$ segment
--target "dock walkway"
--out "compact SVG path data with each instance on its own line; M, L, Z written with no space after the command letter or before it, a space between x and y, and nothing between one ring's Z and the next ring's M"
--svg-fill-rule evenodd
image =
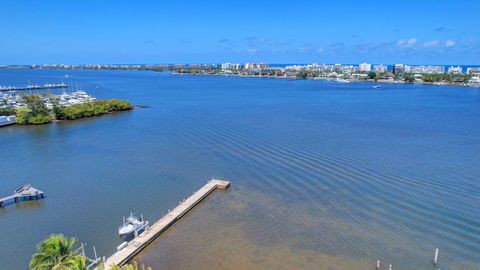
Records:
M16 91L35 90L56 89L63 88L68 88L68 85L64 83L61 83L57 84L50 84L38 85L18 86L0 86L0 92L12 91Z
M20 201L21 199L26 200L39 199L43 199L44 197L44 193L28 184L20 187L21 188L16 189L13 195L2 198L0 198L0 207L4 207L5 203L12 200L16 203Z
M126 247L118 251L108 258L105 263L105 269L110 270L113 265L121 266L126 263L131 259L150 243L171 226L184 215L213 191L218 188L225 189L229 187L230 182L217 179L212 179L200 189L192 194L190 197L183 201L175 208L164 216L145 231L137 237L130 241Z

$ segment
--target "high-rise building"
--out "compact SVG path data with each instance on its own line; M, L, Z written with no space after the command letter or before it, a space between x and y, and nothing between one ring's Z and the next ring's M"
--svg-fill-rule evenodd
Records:
M374 71L379 73L383 73L387 72L387 66L382 64L378 65L374 65Z
M367 72L371 71L371 64L365 63L363 63L359 65L359 71L363 72Z
M405 65L404 68L405 73L424 74L441 74L445 72L445 66L409 66Z
M467 71L466 73L470 75L480 75L480 67L469 67L468 69L467 67Z
M457 67L451 66L448 69L448 73L451 74L462 74L463 72L462 67L458 66Z
M395 64L393 67L393 73L396 74L401 74L405 73L405 68L403 64Z
M236 70L240 69L241 65L240 64L224 63L221 65L221 69L224 70Z
M266 69L268 68L268 64L260 63L247 63L244 65L244 69Z

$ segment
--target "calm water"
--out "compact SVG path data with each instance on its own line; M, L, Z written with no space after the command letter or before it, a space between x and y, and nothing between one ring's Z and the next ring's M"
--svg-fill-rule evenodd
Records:
M122 241L116 236L122 217L132 210L142 212L147 219L154 221L203 184L212 176L229 179L233 187L227 191L215 193L137 257L139 261L160 269L372 269L377 259L398 269L433 269L431 262L435 248L440 247L440 269L480 269L480 89L403 85L386 85L375 91L369 83L338 84L330 82L263 79L174 76L149 72L0 70L0 85L57 82L73 82L99 98L125 98L136 104L152 107L91 119L33 127L14 126L0 129L0 195L7 195L20 184L28 182L45 191L48 197L42 201L13 205L0 210L0 263L2 269L26 269L36 244L51 233L62 233L77 237L91 248L94 244L99 254L109 256Z

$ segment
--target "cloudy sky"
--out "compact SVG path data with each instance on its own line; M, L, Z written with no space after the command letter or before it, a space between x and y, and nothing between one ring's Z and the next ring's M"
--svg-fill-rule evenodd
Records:
M471 65L480 64L480 1L407 0L397 1L267 1L192 1L95 1L87 0L70 1L0 0L0 64L87 63L209 63L232 62L305 63L356 63L365 62L391 64L396 63L419 64L458 64Z

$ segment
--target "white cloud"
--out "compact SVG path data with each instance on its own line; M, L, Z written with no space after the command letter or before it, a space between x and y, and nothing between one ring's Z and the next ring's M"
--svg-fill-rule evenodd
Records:
M455 45L456 43L456 41L452 40L447 40L445 43L445 47L451 47Z
M403 48L410 48L415 46L417 42L417 39L415 38L409 38L411 39L403 40L399 40L397 44L398 47Z
M430 40L432 41L428 41L424 43L423 44L422 46L426 48L430 48L438 46L440 42L437 40Z

